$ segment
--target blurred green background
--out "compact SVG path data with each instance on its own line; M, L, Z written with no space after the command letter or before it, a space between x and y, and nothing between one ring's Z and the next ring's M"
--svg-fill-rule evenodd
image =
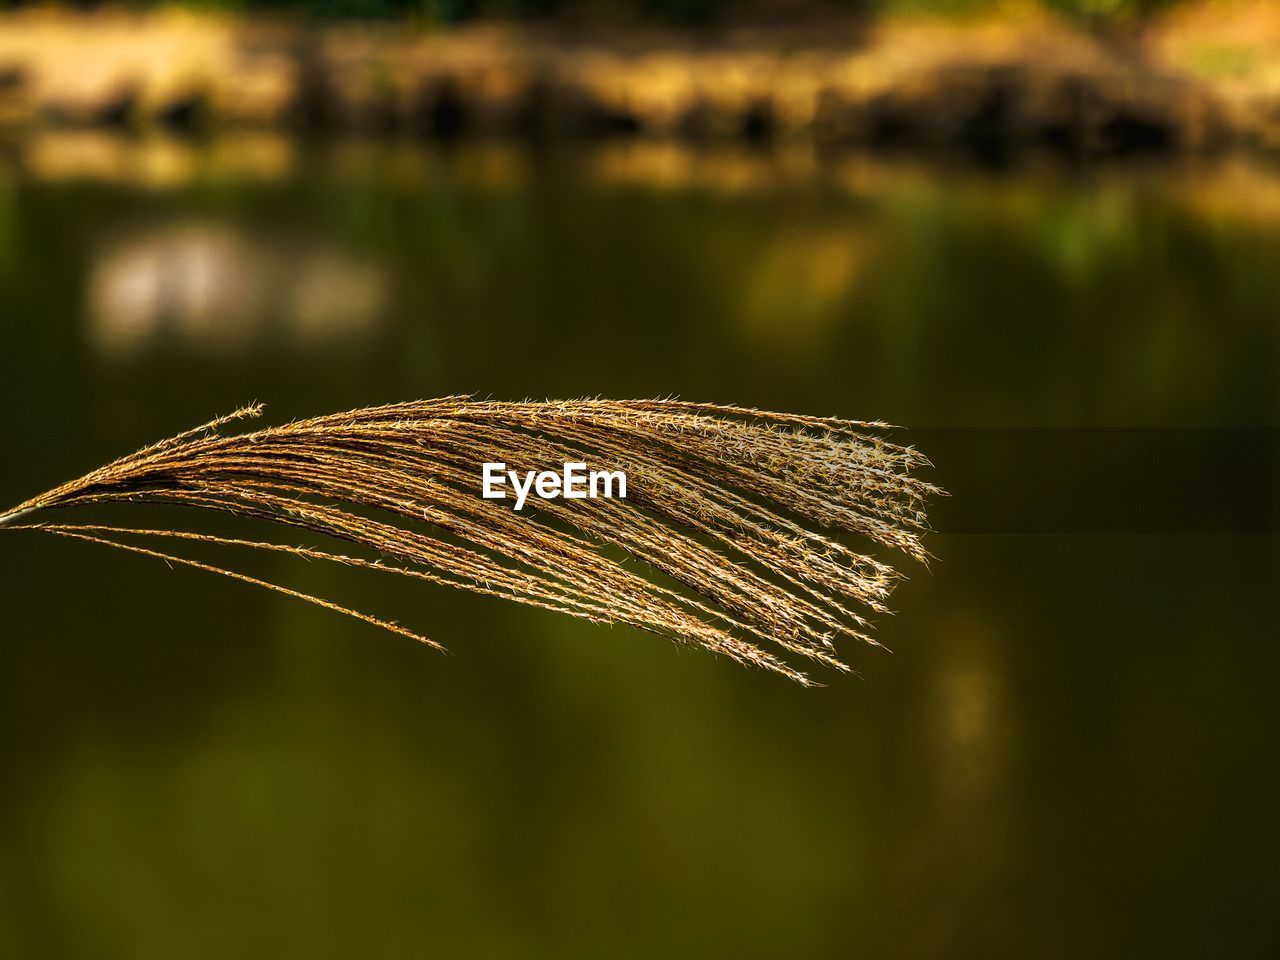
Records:
M942 165L630 143L545 147L274 141L156 147L135 181L30 165L0 174L0 386L3 505L254 398L277 420L382 401L473 391L502 398L665 395L903 423L946 444L935 477L956 495L940 508L933 572L915 569L877 634L894 652L846 650L860 674L808 692L635 632L280 557L240 557L237 567L393 617L450 646L450 657L242 585L85 545L16 534L0 538L0 770L0 954L82 958L549 956L1273 957L1280 948L1275 588L1280 570L1267 468L1280 415L1280 209L1273 174L1246 166L1022 167L996 174ZM1150 431L1194 429L1206 451L1260 444L1212 487L1244 520L1205 523L1180 500L1177 468L1113 496L1155 507L1148 522L1096 521L1114 477L1144 476ZM1148 429L1048 478L1029 470L1004 436L1087 436L1097 427ZM1044 506L1057 532L1017 527ZM166 149L183 150L182 176L164 178ZM992 524L993 501L1021 519Z

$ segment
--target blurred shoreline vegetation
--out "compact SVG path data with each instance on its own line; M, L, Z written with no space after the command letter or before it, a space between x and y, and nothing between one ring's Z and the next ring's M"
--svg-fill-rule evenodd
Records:
M476 0L176 0L137 0L118 6L135 10L162 10L168 8L215 11L245 15L292 13L318 20L359 19L407 21L425 25L454 25L477 21L541 21L621 25L648 24L711 26L740 23L779 24L795 20L829 20L907 15L920 15L963 18L979 16L1019 16L1038 9L1086 21L1101 22L1148 16L1179 5L1188 6L1197 0ZM90 11L113 6L101 3L66 3L67 9ZM34 4L2 0L0 9L20 9Z
M1079 159L1146 153L1205 152L1240 146L1280 151L1280 7L1255 0L1212 0L1167 4L1144 0L1069 0L1071 16L1062 15L1067 0L986 2L764 0L743 6L691 0L608 0L600 5L503 3L434 7L384 0L271 1L229 11L175 7L23 7L0 13L0 135L48 127L172 128L201 135L216 127L285 128L451 138L461 135L550 139L628 135L660 139L766 141L970 153L994 163L1027 149L1045 149Z

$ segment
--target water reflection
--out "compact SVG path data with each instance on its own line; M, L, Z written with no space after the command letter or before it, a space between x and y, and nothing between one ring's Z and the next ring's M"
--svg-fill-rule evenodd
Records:
M385 271L318 244L272 242L217 222L190 221L153 228L115 239L103 247L92 266L89 279L90 334L95 346L107 356L121 359L160 343L186 350L223 354L250 349L269 338L279 338L303 348L368 336L381 322L390 292Z
M245 131L223 134L202 142L166 134L130 135L106 129L52 129L37 131L18 145L19 162L25 175L46 182L89 182L163 190L182 187L201 179L229 179L262 182L277 182L296 171L296 142L291 138L272 131Z
M903 843L887 882L891 898L901 904L917 921L899 932L904 955L942 956L964 940L975 916L990 908L984 900L1006 875L1010 853L1007 814L1002 808L1009 795L1013 739L1021 718L1008 705L1007 668L1001 663L1008 640L997 635L988 614L976 614L955 606L934 622L930 659L919 695L920 721L913 731L911 817L915 828ZM944 893L936 878L949 875L952 881Z
M700 150L640 140L540 155L518 145L491 142L443 150L408 141L349 140L314 150L263 134L256 161L217 139L181 161L127 159L152 141L108 147L126 153L103 168L36 162L12 181L35 202L0 210L0 251L15 250L22 219L62 189L91 200L94 245L85 303L93 345L109 356L133 355L170 340L189 352L251 352L255 344L321 345L342 336L413 342L402 358L426 364L419 333L426 316L441 320L433 338L489 339L488 350L503 348L505 322L557 331L579 349L586 339L649 330L625 348L639 357L650 351L657 372L679 358L654 316L694 313L705 327L726 331L716 350L800 372L823 350L876 359L857 371L873 414L913 423L1002 422L1205 423L1220 417L1256 424L1275 401L1272 368L1278 342L1266 321L1280 305L1280 292L1262 278L1280 251L1277 175L1238 161L1200 174L1177 168L1113 168L1077 178L1041 169L1006 178L852 155L819 158L810 150ZM934 387L967 382L940 410ZM146 200L114 177L142 176ZM156 150L196 151L190 143L156 141ZM652 373L639 389L662 390L667 384ZM121 228L147 206L146 227ZM160 177L158 170L187 171L190 179ZM908 408L884 409L889 391Z
M803 354L826 342L845 317L845 310L865 273L873 267L884 245L884 235L866 224L844 226L795 227L779 231L760 252L758 262L743 284L740 311L743 332L754 345L786 355Z
M1278 933L1266 894L1277 888L1276 765L1275 541L1264 536L950 535L931 539L940 562L904 583L877 632L895 655L848 651L865 678L802 692L631 632L275 557L209 559L405 620L455 651L443 659L234 584L60 543L0 538L5 671L0 671L0 955L128 956L611 955L625 929L639 955L916 956L1264 955ZM264 139L258 166L217 140L161 162L128 155L144 142L100 141L110 163L22 144L0 186L0 322L5 327L3 503L14 503L120 453L259 396L280 418L408 397L480 390L500 397L673 394L930 426L1275 425L1280 361L1280 217L1265 168L1029 170L1003 177L852 156L680 149L644 140L541 153L495 143L444 150L366 140L320 147ZM1024 459L995 441L958 440L936 454L952 529L979 529L991 512L1072 517L1078 500L1185 502L1132 481L1178 470L1180 446L1153 472L1150 445L1115 442L1099 457ZM1208 497L1243 488L1212 481L1226 463L1199 464ZM1220 450L1260 436L1223 429Z
M17 168L26 179L48 183L96 183L161 191L181 189L204 182L282 183L320 165L336 178L378 178L408 189L419 189L450 176L474 187L503 188L528 183L534 153L519 141L477 141L454 147L407 139L383 140L351 136L310 145L280 131L246 129L223 132L198 140L161 132L131 134L109 129L48 129L36 131L9 147ZM704 192L728 198L822 186L847 196L880 201L953 187L969 190L980 177L960 166L942 170L919 158L894 158L854 151L821 152L809 143L780 143L768 148L648 139L624 139L586 145L573 152L576 172L589 185L606 189L635 188L656 191ZM1118 165L1088 174L1102 204L1096 215L1119 230L1116 205L1157 192L1163 200L1210 220L1270 227L1280 226L1280 170L1264 160L1234 155L1212 160ZM1013 180L1000 180L1003 209L1010 215L1026 214L1046 200L1045 188L1069 182L1064 168L1050 158L1031 157Z

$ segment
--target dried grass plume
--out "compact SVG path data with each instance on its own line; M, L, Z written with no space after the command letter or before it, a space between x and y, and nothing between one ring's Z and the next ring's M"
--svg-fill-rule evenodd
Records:
M91 541L225 575L317 604L436 647L436 643L392 622L232 570L143 545L158 538L277 552L390 573L505 598L602 623L624 623L810 684L795 662L804 659L844 671L834 646L841 636L871 642L866 616L881 612L899 573L863 549L884 546L924 561L925 502L940 490L914 474L929 462L914 449L888 441L885 424L779 413L677 400L502 402L456 396L344 412L236 434L224 428L263 411L255 404L111 463L0 514L0 527ZM47 510L123 501L185 505L306 530L355 547L351 553L182 530L48 522ZM551 469L570 461L628 474L627 499L540 500L523 511L480 496L481 463L497 461L522 471ZM850 533L866 546L857 550L836 537Z

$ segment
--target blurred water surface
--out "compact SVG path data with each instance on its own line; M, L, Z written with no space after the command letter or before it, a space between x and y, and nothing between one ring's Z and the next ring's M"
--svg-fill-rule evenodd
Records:
M471 391L498 397L667 394L902 423L948 441L936 477L958 494L942 508L934 571L915 570L878 634L895 652L849 651L861 675L806 692L632 631L276 557L240 557L239 568L401 619L451 647L449 658L241 585L88 546L13 534L0 540L4 669L0 683L0 950L28 957L781 956L1274 956L1280 945L1275 589L1274 430L1280 423L1280 176L1254 167L972 170L806 152L693 151L637 142L534 150L489 143L439 151L401 143L311 144L261 135L203 144L78 132L10 146L0 178L0 387L4 506L112 457L256 398L278 419L397 399ZM1177 458L1144 475L1152 430L1194 431L1186 467L1234 510L1222 525L1180 497ZM1029 472L1004 447L1050 426L1079 436L1111 427L1100 454ZM1095 523L1112 473L1161 520L1129 529L1115 509ZM1030 516L1042 501L1054 523L1026 533L991 520L1003 499ZM1250 447L1213 481L1213 467L1235 437Z

